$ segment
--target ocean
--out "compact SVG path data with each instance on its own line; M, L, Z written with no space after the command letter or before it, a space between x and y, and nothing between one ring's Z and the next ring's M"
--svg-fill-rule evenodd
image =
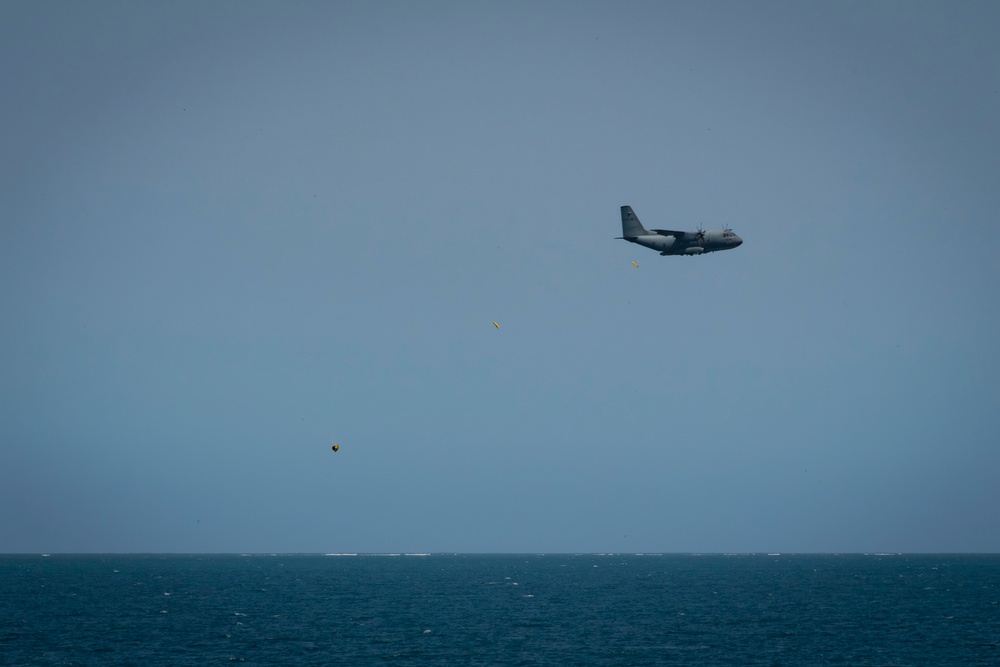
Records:
M442 555L50 555L0 556L0 663L7 665L204 665L238 663L257 665L735 665L1000 666L1000 555Z

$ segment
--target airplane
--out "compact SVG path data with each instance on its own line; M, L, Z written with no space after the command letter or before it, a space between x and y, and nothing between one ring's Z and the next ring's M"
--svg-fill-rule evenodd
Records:
M660 252L660 255L680 255L689 256L736 248L744 241L727 227L720 231L704 231L700 229L695 232L675 231L658 229L646 230L635 215L631 206L621 206L623 237L616 237Z

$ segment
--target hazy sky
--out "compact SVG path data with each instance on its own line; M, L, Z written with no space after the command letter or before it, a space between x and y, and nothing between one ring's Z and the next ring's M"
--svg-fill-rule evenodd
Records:
M469 552L1000 551L1000 237L1000 5L994 2L121 2L2 2L0 15L0 552ZM732 228L745 240L739 249L695 258L668 257L618 240L621 204L630 204L647 228Z

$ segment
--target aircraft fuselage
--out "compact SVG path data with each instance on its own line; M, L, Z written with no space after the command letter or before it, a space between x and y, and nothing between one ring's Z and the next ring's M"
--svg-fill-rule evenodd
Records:
M732 232L727 230L718 231L714 230L701 232L679 232L663 230L652 230L652 234L633 237L622 237L628 241L658 251L662 255L694 255L735 248L742 244L742 239Z

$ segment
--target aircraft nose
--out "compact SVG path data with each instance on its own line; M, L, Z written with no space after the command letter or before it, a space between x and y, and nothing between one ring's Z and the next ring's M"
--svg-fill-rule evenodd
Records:
M735 236L735 246L739 246L742 245L743 241L741 237L733 235Z

